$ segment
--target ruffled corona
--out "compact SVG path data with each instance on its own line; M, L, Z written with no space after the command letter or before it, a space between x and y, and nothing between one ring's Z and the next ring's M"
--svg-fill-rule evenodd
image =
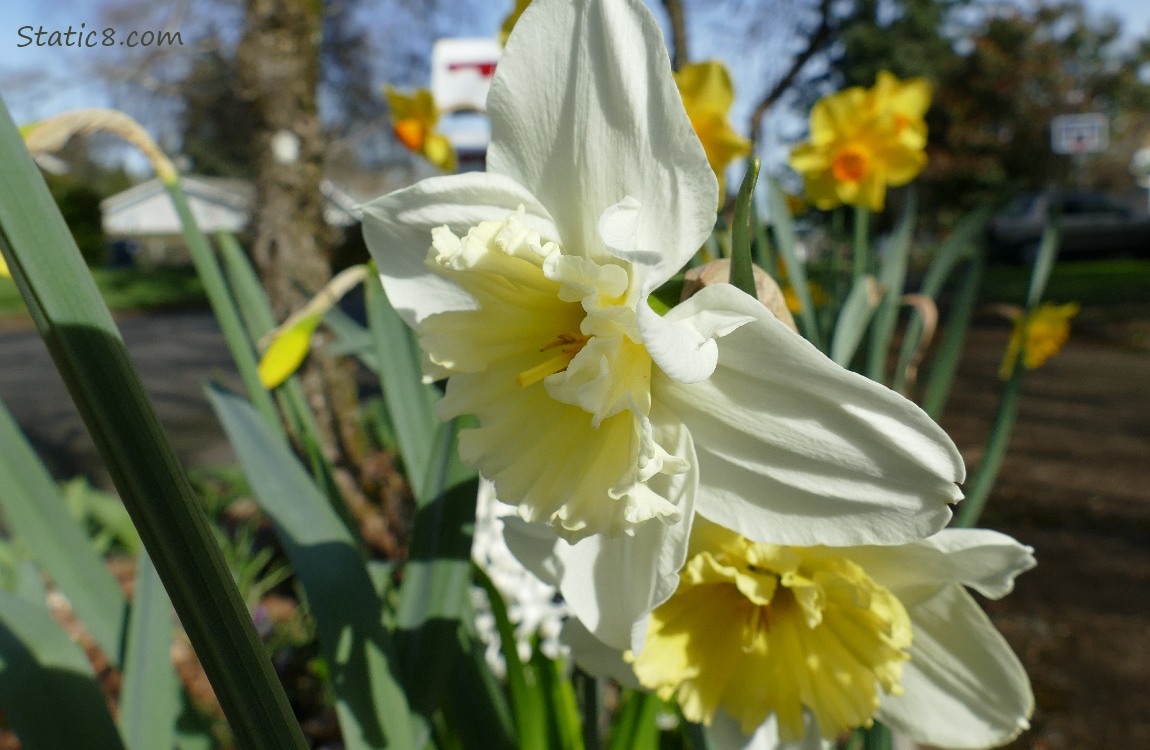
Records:
M676 695L686 718L709 725L720 707L735 719L748 736L775 713L782 741L796 741L804 736L803 708L814 714L824 738L831 739L852 728L870 725L880 703L879 689L891 695L901 695L900 678L912 637L912 625L901 602L855 563L828 547L796 548L755 543L704 521L692 539L693 556L685 567L677 593L651 615L646 646L632 666L641 683L667 700Z
M636 328L636 292L627 262L604 263L565 254L557 242L547 241L523 223L522 209L501 222L481 222L460 238L446 228L435 230L427 266L458 285L475 300L476 309L433 314L419 325L420 342L431 362L451 375L439 414L445 418L470 413L477 415L482 426L461 435L461 455L494 481L500 497L519 498L519 514L528 521L550 521L571 541L593 533L619 534L653 518L678 522L681 510L645 485L654 474L685 472L687 461L671 456L656 443L650 422L652 361ZM535 432L524 431L524 424L537 425Z

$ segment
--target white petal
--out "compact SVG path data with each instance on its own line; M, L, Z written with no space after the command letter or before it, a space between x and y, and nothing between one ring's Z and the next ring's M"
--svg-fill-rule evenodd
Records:
M641 254L657 286L674 274L703 243L713 227L718 184L688 119L672 76L661 29L641 0L535 0L519 19L496 70L488 101L493 137L487 158L489 170L507 175L529 189L550 212L560 230L566 252L601 259L607 254L596 225L606 209L630 196L640 204L635 247L626 249Z
M591 634L589 630L575 617L565 619L560 636L560 641L569 648L575 664L582 670L592 675L610 677L625 688L640 689L641 687L631 667L623 658L623 651L610 647Z
M672 595L678 583L678 574L686 559L697 477L690 435L680 426L662 419L657 408L651 412L657 442L664 447L675 446L672 455L689 459L691 468L680 474L658 474L649 481L650 488L678 506L682 513L682 521L669 524L654 521L642 524L632 532L613 537L597 534L571 544L552 535L550 555L542 554L541 526L509 518L505 519L508 545L524 565L538 575L554 571L560 590L570 609L598 639L615 649L641 651L646 629L645 615Z
M935 535L915 543L893 547L855 547L845 554L864 568L872 578L892 591L906 604L920 598L929 597L948 584L966 585L993 599L1001 598L1012 591L1015 577L1036 565L1033 549L1002 533L980 529L945 529Z
M836 744L821 739L817 724L809 711L803 713L807 731L801 741L784 743L779 740L776 715L772 714L751 736L743 735L739 722L731 717L721 709L715 716L710 726L705 729L708 743L712 750L830 750Z
M659 315L645 303L640 303L637 313L637 323L645 346L653 361L668 378L683 384L697 383L711 376L720 360L716 339L729 334L743 325L752 321L753 317L723 310L700 310L683 320L684 313L674 314L675 310L664 317Z
M907 608L914 627L914 641L910 650L911 658L904 667L902 682L905 693L899 697L885 696L877 717L896 731L918 742L949 748L984 748L1003 745L1028 727L1034 704L1033 695L1024 669L1006 642L970 595L957 585L951 585L934 597Z
M701 483L697 506L699 513L756 541L799 546L902 543L927 536L941 529L951 517L948 505L962 497L956 485L965 475L960 453L945 433L917 406L881 385L839 367L769 313L761 304L727 284L708 286L669 313L668 319L687 318L703 310L722 310L756 319L718 340L718 366L710 379L687 386L655 373L651 396L673 410L690 429L699 459Z
M468 173L424 180L411 187L391 193L363 206L365 239L379 270L389 301L410 326L432 314L452 310L475 309L474 301L456 285L429 271L424 264L432 242L431 231L446 225L458 236L464 236L468 229L484 221L505 219L521 205L525 207L524 223L541 234L543 240L556 240L558 236L550 217L530 192L514 181L500 175L480 173Z

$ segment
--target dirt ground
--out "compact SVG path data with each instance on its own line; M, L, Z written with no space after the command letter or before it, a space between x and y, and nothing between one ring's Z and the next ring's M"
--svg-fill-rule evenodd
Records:
M1031 728L1009 747L1039 750L1150 748L1150 361L1150 294L1147 307L1101 321L1084 312L1066 349L1042 368L1028 374L1010 449L980 525L1009 533L1034 548L1039 566L1019 578L1014 592L1003 601L983 603L1024 663L1034 686L1037 705ZM1010 329L985 322L973 329L953 395L941 422L962 450L969 466L976 466L996 408L1000 385L994 376Z

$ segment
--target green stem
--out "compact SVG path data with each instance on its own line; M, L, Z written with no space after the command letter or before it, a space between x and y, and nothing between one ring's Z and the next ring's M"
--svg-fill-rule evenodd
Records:
M871 728L866 730L865 741L864 746L865 750L891 750L893 742L892 732L886 726L876 721Z
M1020 355L1012 375L1004 387L990 435L987 441L983 458L966 491L966 497L959 506L952 525L963 528L969 528L976 525L992 490L1008 448L1017 413L1022 380L1023 368Z
M852 278L857 279L869 272L870 259L869 247L870 213L867 208L858 205L855 209Z
M932 419L939 420L949 398L950 390L960 362L968 330L980 289L985 262L982 252L977 252L970 262L951 310L945 331L936 351L922 401L922 408Z
M183 190L178 179L165 185L182 224L184 236L197 271L245 387L250 401L270 427L282 434L283 428L272 398L259 379L257 359L251 346L237 307L229 293L223 274L206 237L196 223Z

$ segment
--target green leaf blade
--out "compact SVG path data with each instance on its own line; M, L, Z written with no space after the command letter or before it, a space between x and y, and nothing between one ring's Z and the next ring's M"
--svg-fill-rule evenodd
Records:
M120 724L129 750L149 750L172 747L175 740L175 725L180 709L180 685L171 660L172 630L171 605L153 564L145 552L138 557L132 610L129 622L128 639L120 703Z
M382 606L365 562L346 526L284 443L264 425L250 404L220 387L208 387L208 397L230 439L261 508L271 517L290 561L303 586L316 622L321 648L331 670L344 744L351 750L416 747L408 703L396 677L391 639L381 622Z
M86 655L57 623L46 607L32 603L8 592L0 592L0 708L27 750L51 750L75 746L77 738L82 738L85 750L125 750Z

